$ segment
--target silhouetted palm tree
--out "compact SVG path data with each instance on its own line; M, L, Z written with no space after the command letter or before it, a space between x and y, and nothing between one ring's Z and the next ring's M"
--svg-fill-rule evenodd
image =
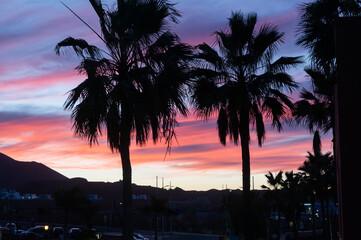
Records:
M327 234L327 230L328 224L326 219L329 219L328 203L330 195L329 193L336 188L335 183L335 168L333 167L334 163L334 159L330 152L322 155L321 146L321 141L320 136L317 130L314 135L313 144L313 154L308 152L307 160L299 168L307 178L307 182L306 183L312 194L311 202L312 206L312 210L314 210L315 199L313 197L314 194L321 202L322 220L323 224L324 234ZM327 208L325 212L325 202L327 206ZM314 220L314 211L313 214L313 222Z
M294 237L293 239L298 240L298 234L299 214L303 209L303 205L305 198L304 191L303 180L301 175L297 173L293 173L293 171L285 172L285 178L282 184L282 194L285 200L285 209L286 214L290 219L293 223L293 227Z
M298 26L298 38L296 43L308 49L311 62L311 67L307 67L305 71L311 78L312 87L313 93L305 89L301 92L301 100L295 103L295 110L293 114L296 118L298 123L305 123L311 132L317 129L323 129L325 133L331 129L334 137L334 89L333 85L336 80L336 67L334 35L334 22L337 17L344 17L357 16L361 14L361 5L359 1L355 0L315 0L315 1L302 4L300 8L301 14Z
M313 65L319 66L323 68L323 70L327 72L333 69L335 64L335 54L334 31L334 22L337 17L347 17L360 15L361 11L361 6L359 0L315 0L315 1L304 3L300 6L301 16L299 20L298 31L299 38L298 38L296 43L308 49Z
M167 200L164 198L160 198L154 197L152 196L150 200L150 205L149 205L144 208L144 211L148 213L152 213L154 217L154 228L155 240L159 239L158 238L158 220L159 216L168 215L170 212L170 208L168 207Z
M81 64L77 68L80 73L87 75L87 79L71 91L65 104L65 109L71 109L74 131L76 135L86 138L91 145L96 143L106 128L108 144L113 152L119 152L121 157L123 178L123 192L124 220L123 233L124 239L129 240L133 238L132 221L132 175L129 148L131 143L131 136L134 136L137 144L144 145L151 135L154 142L164 138L169 147L175 134L174 129L177 124L176 113L187 114L187 109L183 99L185 92L184 85L188 78L187 70L192 51L191 47L180 42L179 38L169 30L170 22L176 23L179 15L174 6L166 0L150 0L146 1L136 0L117 0L117 9L103 8L101 1L89 0L100 20L101 34L96 33L106 46L107 50L101 50L81 39L68 38L57 44L56 49L57 54L64 47L71 47L82 60ZM101 53L106 54L106 58L102 57Z
M71 211L76 212L83 202L84 202L85 196L82 191L78 188L74 187L70 189L59 188L53 195L56 206L64 210L64 232L65 232L64 236L66 237L68 221L68 216Z
M77 208L77 213L83 218L84 222L88 229L89 230L91 230L93 227L93 221L98 211L100 206L94 202L86 198L81 202L81 203L78 209Z
M294 104L293 115L295 118L297 123L300 124L306 125L312 133L318 129L322 129L325 133L331 130L334 132L335 122L335 113L333 85L335 81L335 72L325 72L315 68L306 68L305 70L307 74L311 77L312 87L312 91L304 89L302 90L300 95L301 99Z
M269 24L263 24L256 32L257 14L251 14L245 15L240 12L234 12L228 20L228 30L215 32L220 53L205 43L197 47L199 51L195 57L199 59L199 64L195 69L193 73L197 80L194 85L193 100L196 110L199 116L206 118L218 113L218 119L217 123L220 142L225 145L228 134L231 141L237 145L240 140L242 152L243 187L245 206L249 206L250 183L250 154L249 150L250 136L250 125L254 125L257 133L258 143L261 146L265 138L265 130L264 118L272 120L272 126L280 130L282 129L281 121L287 117L287 109L292 107L292 103L287 95L281 92L285 90L292 91L298 86L286 71L287 69L295 66L301 62L300 57L281 57L272 63L272 61L279 44L283 43L283 33L280 33L276 27ZM246 239L251 239L252 227L246 225ZM245 207L246 218L250 218L249 208Z
M281 196L281 192L283 180L283 171L279 171L275 176L270 172L265 175L267 179L267 185L269 185L269 187L265 185L260 186L263 188L269 191L267 193L270 200L273 201L273 207L275 207L277 211L277 218L278 216L277 225L277 231L278 239L280 239L280 231L281 213L280 215L281 207L281 200L282 202Z

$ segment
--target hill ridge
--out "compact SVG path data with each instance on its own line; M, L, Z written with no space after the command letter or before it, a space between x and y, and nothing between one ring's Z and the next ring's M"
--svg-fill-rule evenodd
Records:
M43 181L60 180L64 180L68 179L68 178L54 170L41 163L35 162L37 161L25 162L16 160L10 157L5 154L0 152L0 188L20 188L27 184L32 182Z

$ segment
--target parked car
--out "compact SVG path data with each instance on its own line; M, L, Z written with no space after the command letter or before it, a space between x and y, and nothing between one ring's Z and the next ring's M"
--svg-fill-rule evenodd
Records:
M0 225L0 233L1 231L3 235L5 235L9 234L10 230L8 228L4 227L1 227Z
M11 231L12 233L16 231L16 224L14 223L7 223L5 227L9 229L10 233Z
M81 229L79 228L71 228L68 233L69 237L74 238L78 236L81 232Z
M36 240L40 239L44 239L46 237L43 234L35 232L28 230L25 231L20 233L18 236L20 236L20 239L24 238L25 239L32 239Z
M64 234L64 229L61 227L54 227L53 230L53 235L58 237L59 235Z
M23 230L17 229L14 233L15 235L19 235L23 232L25 231Z
M149 240L149 239L145 237L138 233L134 233L133 235L133 239L136 240Z
M32 227L26 230L23 234L28 235L32 235L30 236L34 235L29 232L35 233L43 237L45 237L48 233L48 232L45 227L46 226L39 225L38 226Z

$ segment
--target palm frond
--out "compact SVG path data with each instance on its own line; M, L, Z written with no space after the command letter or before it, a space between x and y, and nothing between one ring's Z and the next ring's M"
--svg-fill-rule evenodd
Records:
M252 114L254 118L254 125L256 126L256 130L258 142L259 147L260 145L261 147L265 139L265 134L266 132L262 113L257 104L253 104L252 107Z
M282 129L281 119L283 119L286 112L284 105L276 98L272 97L266 97L263 103L262 107L264 111L266 111L267 114L265 115L269 118L272 119L272 126L277 128L278 131L281 131Z
M297 67L298 66L303 63L302 57L300 56L296 57L281 57L274 62L269 66L269 71L278 72L283 72L291 68Z
M89 57L93 59L100 58L101 56L100 51L96 46L90 45L84 40L82 39L75 39L71 37L68 37L56 45L55 50L56 54L59 55L62 48L67 47L72 48L77 55L83 58L85 58Z
M218 69L221 69L223 65L223 60L219 55L216 50L215 50L205 43L201 44L196 46L196 48L202 51L200 52L195 54L194 57L195 58L197 59L201 59L209 63L210 63Z
M319 132L317 129L314 134L313 141L313 150L315 154L316 155L320 155L321 153L322 144L321 141L320 137Z
M283 39L284 33L279 32L277 27L270 24L265 24L260 27L259 31L254 38L252 44L248 44L248 51L250 54L252 62L250 64L254 65L260 61L266 61L274 56L274 54L278 49L279 44L283 43Z
M275 97L281 102L287 106L290 110L293 110L294 106L291 100L290 101L290 97L276 89L270 89L270 94L271 94Z
M268 88L273 88L282 90L285 89L289 92L291 93L298 87L298 83L293 80L293 77L285 72L279 72L275 73L270 71L267 71L262 74L254 77L253 83L250 84L255 86L255 87L259 86L263 86L265 88L270 87Z
M226 145L226 137L228 134L228 127L229 129L228 122L228 117L225 109L223 108L221 108L218 115L217 125L218 127L218 133L220 141L223 145Z
M253 38L252 37L256 23L258 18L256 13L251 13L246 16L242 13L242 12L238 11L236 12L232 12L231 16L228 20L229 29L232 34L230 35L230 39L233 50L239 50L244 48L249 40Z

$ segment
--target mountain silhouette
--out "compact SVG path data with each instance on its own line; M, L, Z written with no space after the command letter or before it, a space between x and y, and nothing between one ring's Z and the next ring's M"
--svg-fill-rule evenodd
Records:
M44 165L40 163L34 162L25 162L17 161L6 155L0 152L0 188L9 188L7 189L16 188L20 188L23 186L32 182L42 181L63 180L69 179L68 178Z

